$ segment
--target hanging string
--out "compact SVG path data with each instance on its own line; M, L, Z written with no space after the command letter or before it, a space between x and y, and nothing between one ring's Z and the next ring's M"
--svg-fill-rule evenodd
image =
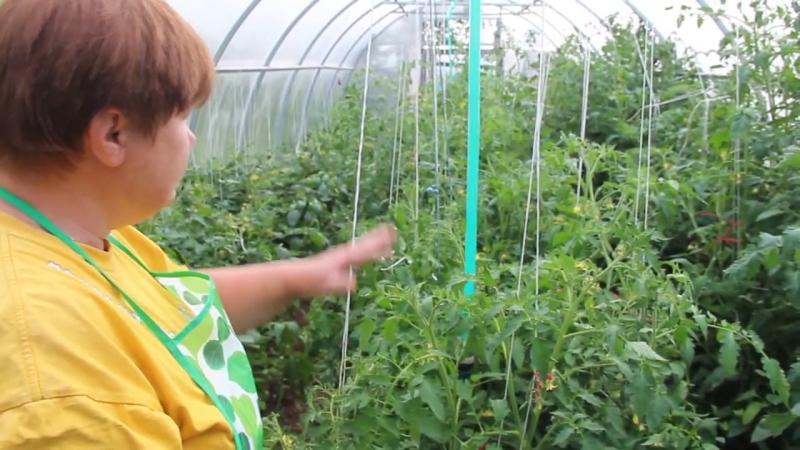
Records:
M650 42L649 61L649 90L648 94L649 100L647 113L648 129L648 133L646 157L645 185L643 226L646 230L648 225L649 211L650 181L651 176L653 136L655 131L653 118L656 107L656 100L654 87L655 67L655 36L651 36Z
M585 38L584 49L584 69L582 91L582 106L581 113L580 138L582 143L586 140L586 135L588 116L588 109L591 66L591 46L589 45L588 38ZM583 180L583 174L582 176L584 161L583 156L579 154L578 169L578 173L576 193L576 207L580 202L581 188Z
M536 108L536 121L535 125L533 159L535 163L535 176L536 182L535 189L536 195L535 218L536 222L535 227L534 292L534 308L539 314L540 310L539 298L540 292L541 237L541 203L542 199L541 190L541 131L546 101L546 91L548 83L550 65L549 56L544 49L544 35L540 44L539 67L539 75ZM533 396L529 394L519 450L525 447L525 438L527 434L529 422L533 404ZM542 23L541 30L545 29L545 6L542 10ZM531 394L535 388L535 377L533 377L529 390ZM534 335L538 336L538 330L534 327Z
M369 90L369 79L371 60L372 45L374 37L374 13L375 5L373 0L370 11L369 39L367 44L365 65L366 65L364 82L362 106L359 143L358 150L352 226L351 240L355 241L357 235L358 213L364 143L366 124L366 117L367 101ZM346 373L347 355L349 340L350 309L351 305L352 293L348 292L346 299L342 341L342 349L339 376L339 387L343 390L346 380ZM352 265L349 270L349 275L352 283L354 274Z
M741 221L742 199L742 148L741 144L740 131L736 130L733 143L734 149L734 193L735 203L734 220L737 224ZM739 26L735 25L735 48L734 46L735 55L734 71L735 77L735 99L736 111L737 117L741 112L741 67L740 40L740 35ZM737 258L741 250L742 230L742 226L736 226L736 240L734 257Z
M422 25L422 20L420 0L415 0L416 8L415 32L417 45L415 50L417 51L417 65L415 69L417 76L414 97L414 114L415 118L414 122L415 126L414 137L414 159L415 181L414 214L414 240L415 246L419 244L420 195L420 103L420 95L422 80L422 68L421 59L423 46Z
M398 83L397 93L396 112L391 165L390 174L390 188L388 205L391 210L399 198L399 187L401 168L401 163L403 136L403 132L405 117L405 97L407 84L406 73L407 72L405 64L403 63L400 75L400 79ZM406 54L407 50L405 45L403 45L403 54Z
M639 214L641 198L642 176L643 167L645 123L646 123L645 111L647 102L647 88L648 84L647 75L649 65L646 63L650 46L648 45L650 37L649 33L645 33L645 37L644 54L639 44L638 35L634 33L634 40L643 68L640 117L639 149L637 167L637 184L634 208L634 222L638 227L639 221Z
M440 204L441 200L440 167L439 126L438 87L437 75L440 62L438 51L438 37L439 27L436 22L435 13L435 4L434 0L429 0L429 28L430 32L429 47L429 51L432 56L432 78L433 86L432 90L433 122L434 168L434 185L429 191L434 196L435 204L434 208L435 222L435 256L437 261L440 261Z

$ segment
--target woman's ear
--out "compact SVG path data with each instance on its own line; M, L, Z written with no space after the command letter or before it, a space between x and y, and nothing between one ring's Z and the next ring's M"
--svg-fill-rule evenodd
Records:
M129 124L124 115L119 110L107 110L99 113L90 121L85 137L85 147L84 156L93 159L105 167L116 168L123 164L126 156L126 149L124 143L124 135L129 132Z

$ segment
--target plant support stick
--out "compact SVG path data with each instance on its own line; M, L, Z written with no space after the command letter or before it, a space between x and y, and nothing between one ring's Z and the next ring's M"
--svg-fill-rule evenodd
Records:
M480 124L481 112L480 105L481 49L481 0L470 0L469 7L468 96L468 124L466 202L465 263L465 274L468 279L464 288L464 293L468 298L475 294L475 283L473 278L476 274L477 258L477 236L479 181L480 149ZM459 376L463 378L468 377L475 362L474 357L468 357L459 364Z

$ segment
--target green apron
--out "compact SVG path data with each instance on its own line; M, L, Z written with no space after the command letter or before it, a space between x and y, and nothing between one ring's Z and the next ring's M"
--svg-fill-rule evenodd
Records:
M34 207L10 192L0 187L0 197L33 220L45 230L55 236L97 270L122 296L138 320L155 334L176 360L213 402L230 425L237 450L261 450L263 446L263 429L255 383L252 370L242 344L234 332L223 307L213 281L208 275L190 270L164 273L150 271L135 254L112 236L108 240L135 261L167 290L180 300L180 309L187 319L187 325L175 335L162 328L95 263L81 247Z

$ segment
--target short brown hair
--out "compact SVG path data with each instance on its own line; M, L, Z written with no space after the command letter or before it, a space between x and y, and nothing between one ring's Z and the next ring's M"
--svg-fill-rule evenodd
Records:
M208 48L201 38L185 20L163 0L6 0L0 3L0 162L19 168L67 162L66 154L79 154L89 122L105 108L119 108L139 130L151 137L176 114L202 105L209 97L214 81L214 63Z

